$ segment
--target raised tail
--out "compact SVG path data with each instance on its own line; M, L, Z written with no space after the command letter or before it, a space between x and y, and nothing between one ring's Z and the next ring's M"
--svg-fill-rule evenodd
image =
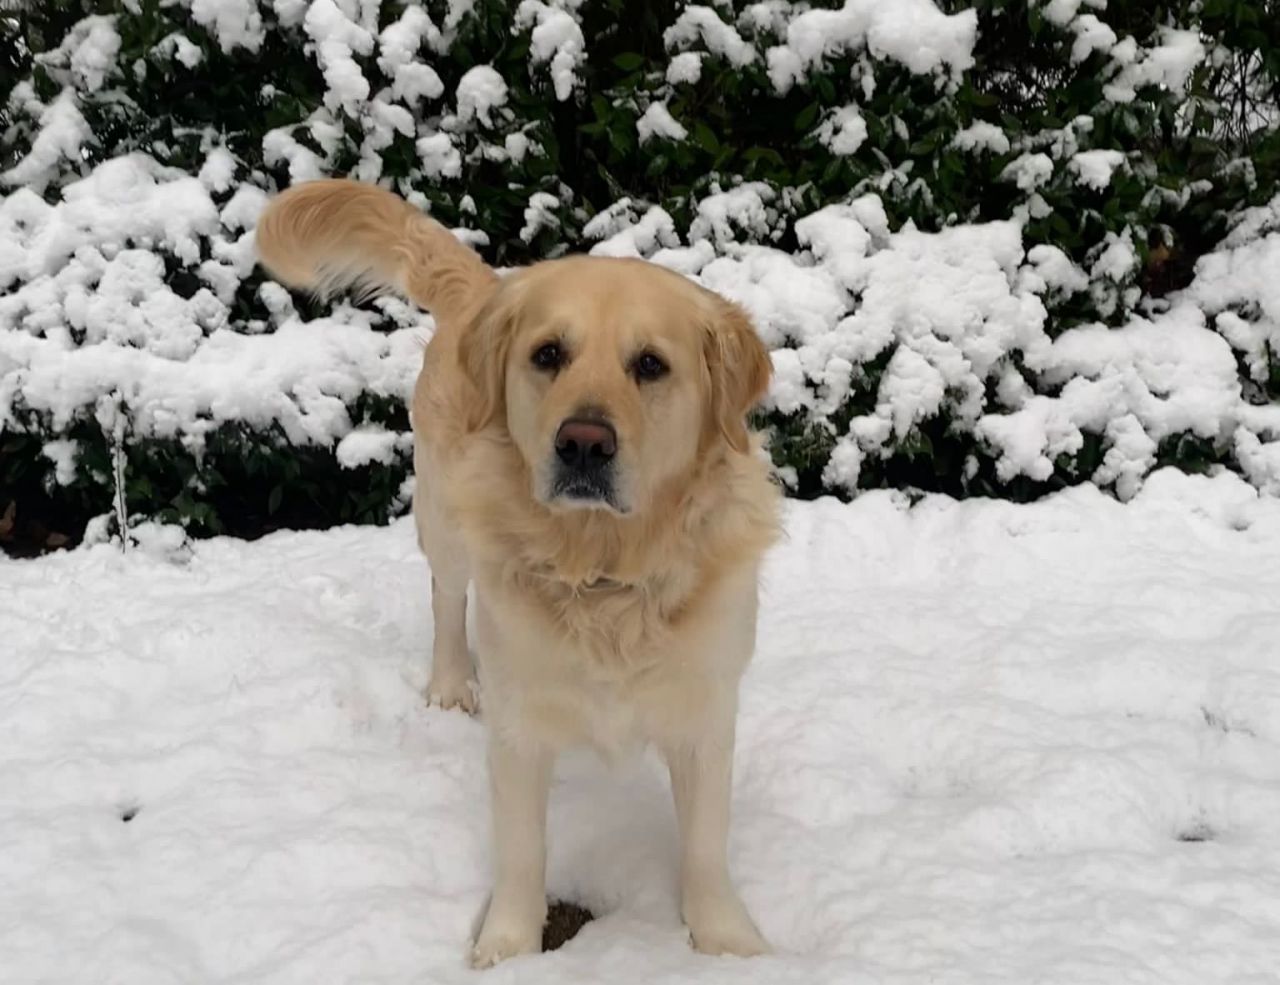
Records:
M255 229L260 262L282 283L324 295L341 288L397 291L442 320L455 320L476 309L497 283L496 273L472 250L457 240L447 229L392 192L373 185L349 180L329 179L301 183L274 197L262 214Z

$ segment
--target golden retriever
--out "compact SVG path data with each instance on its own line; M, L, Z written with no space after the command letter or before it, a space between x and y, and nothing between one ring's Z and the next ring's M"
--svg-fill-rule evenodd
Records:
M779 529L779 493L745 416L769 384L770 360L743 310L684 277L643 261L579 256L545 261L501 277L443 227L390 191L342 179L303 183L274 198L260 219L256 236L261 261L281 282L321 293L348 286L399 291L433 314L436 322L413 397L416 528L431 569L434 651L429 700L474 711L477 698L465 627L467 585L475 585L479 691L488 733L496 880L470 959L478 968L539 949L545 914L545 815L556 753L572 744L590 744L607 753L644 742L656 745L668 764L682 843L681 912L697 950L750 956L768 949L731 883L726 857L738 683L755 645L758 565Z

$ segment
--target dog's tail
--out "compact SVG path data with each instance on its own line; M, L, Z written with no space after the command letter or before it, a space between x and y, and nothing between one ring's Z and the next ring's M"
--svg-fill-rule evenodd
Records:
M373 185L348 180L328 179L301 183L276 196L263 211L256 228L257 247L262 264L282 283L323 295L349 286L371 292L395 290L444 321L462 317L488 295L497 281L496 273L472 250L457 240L447 229L392 192Z

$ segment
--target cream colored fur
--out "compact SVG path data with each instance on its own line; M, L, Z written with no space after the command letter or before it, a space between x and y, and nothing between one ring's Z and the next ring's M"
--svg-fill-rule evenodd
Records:
M284 283L318 292L345 286L397 290L432 312L437 321L413 398L416 525L432 574L435 635L430 701L475 712L477 699L465 628L466 587L476 584L479 693L489 731L496 882L470 959L478 968L539 949L545 913L545 817L551 770L559 750L589 743L607 753L652 742L668 762L682 841L681 910L695 946L704 952L752 955L768 950L730 881L726 855L738 682L754 647L759 559L777 533L778 497L744 417L768 383L769 360L742 310L686 279L641 261L580 257L544 262L501 278L442 227L388 191L335 179L296 186L271 202L256 231L262 262ZM619 510L570 508L545 492L556 428L584 406L608 415L618 436ZM671 371L659 381L637 382L629 362L640 350L661 352ZM564 345L573 358L554 375L532 366L529 355L549 339Z

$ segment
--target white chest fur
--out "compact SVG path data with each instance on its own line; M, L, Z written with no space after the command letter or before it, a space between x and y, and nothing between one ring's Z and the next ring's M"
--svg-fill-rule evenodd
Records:
M557 605L549 606L546 589L507 579L477 577L477 651L485 714L491 725L555 748L588 743L611 757L644 742L673 742L707 712L710 703L736 700L737 682L755 644L756 572L753 565L735 571L673 614L664 611L660 594L627 587L602 587L566 593Z

